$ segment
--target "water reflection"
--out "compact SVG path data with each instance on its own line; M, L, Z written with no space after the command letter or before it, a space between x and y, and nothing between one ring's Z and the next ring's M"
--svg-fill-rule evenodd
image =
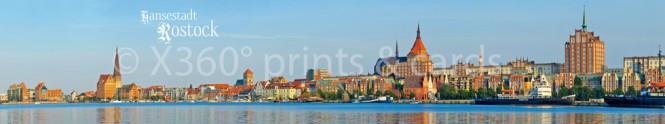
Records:
M76 107L28 108L14 109L0 109L0 123L107 123L111 124L128 123L401 123L412 124L459 123L541 123L545 124L564 123L664 123L665 113L639 113L629 112L625 113L599 112L586 113L573 111L568 112L559 110L556 112L519 110L514 112L474 111L421 110L413 111L383 110L369 109L365 110L360 109L347 111L348 106L326 108L324 107L292 106L264 105L253 106L249 105L198 105L194 106L110 106Z

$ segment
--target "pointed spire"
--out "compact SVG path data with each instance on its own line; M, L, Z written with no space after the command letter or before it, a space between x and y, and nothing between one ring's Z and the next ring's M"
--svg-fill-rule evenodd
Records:
M417 32L417 39L421 39L420 34L420 25L418 21Z
M584 4L583 9L583 19L582 30L585 32L587 32L586 15L586 8Z
M113 75L114 77L119 76L121 76L120 71L119 55L118 54L118 47L116 46L115 60L114 71Z
M395 57L396 59L399 57L399 53L398 42L396 38L395 47Z
M425 47L422 41L420 34L420 27L418 22L417 35L416 39L412 47L410 52L409 52L407 56L412 57L418 55L424 55L429 56Z

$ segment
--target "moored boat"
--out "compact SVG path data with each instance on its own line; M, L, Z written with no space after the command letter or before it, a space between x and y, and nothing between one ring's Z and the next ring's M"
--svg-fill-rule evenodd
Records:
M556 98L552 97L552 88L544 75L541 75L537 77L532 77L531 81L536 83L534 87L530 90L529 90L527 94L522 96L507 94L509 95L497 95L497 98L478 99L474 99L474 104L495 105L573 105L574 101L575 95L565 96L566 97ZM509 90L503 90L509 92L513 92L515 91Z
M658 83L652 83L651 86L644 88L640 91L640 94L636 96L632 95L610 95L606 96L603 98L605 102L606 103L611 107L629 107L652 108L665 108L665 93L661 92L653 92L654 90L658 90L663 91L662 88L665 87L665 82L662 82Z

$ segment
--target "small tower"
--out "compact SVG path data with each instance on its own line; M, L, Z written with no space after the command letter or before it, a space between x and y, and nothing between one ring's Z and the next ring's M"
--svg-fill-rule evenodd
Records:
M253 72L248 68L243 74L243 82L246 86L250 86L253 85L253 81L254 83L253 78L254 80L253 76Z

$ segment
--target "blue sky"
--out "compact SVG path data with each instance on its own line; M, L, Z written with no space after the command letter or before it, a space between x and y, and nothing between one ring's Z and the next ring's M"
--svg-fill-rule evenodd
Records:
M665 1L583 1L575 0L553 1L382 1L375 0L365 1L209 1L203 2L181 1L67 1L7 1L0 5L0 36L0 58L0 87L7 87L12 83L26 82L31 88L43 80L50 88L61 88L66 92L76 90L80 92L93 90L100 74L112 73L115 46L132 49L138 54L139 62L136 66L133 59L123 59L123 65L133 65L137 70L123 75L123 83L134 82L141 86L157 85L186 86L204 83L233 83L240 78L245 68L251 68L256 74L256 80L263 80L268 76L263 72L266 67L265 55L310 55L307 64L301 58L294 64L294 71L283 73L290 80L304 77L303 64L314 67L312 54L326 54L332 57L340 48L345 53L362 56L355 61L362 65L362 73L370 73L382 47L393 47L397 39L400 46L400 54L405 55L415 39L416 24L420 21L423 40L430 54L440 54L447 58L446 63L450 64L451 55L469 55L478 53L480 45L484 45L486 57L491 54L502 55L498 62L505 63L518 57L526 57L537 62L563 62L563 44L568 40L568 36L581 27L582 5L587 5L587 21L590 31L594 31L606 44L606 62L610 68L620 68L623 56L644 56L657 54L657 45L663 43L665 28ZM212 19L219 27L217 31L221 36L216 38L180 38L167 45L157 41L157 24L146 25L140 24L140 11L163 12L187 11L191 9L198 13L199 20L188 23L204 25ZM161 67L155 75L151 74L157 62L153 47L162 53L168 46L173 47L165 60L172 73L187 70L187 66L178 60L188 55L175 49L179 48L190 48L192 53L193 73L187 76L167 75ZM236 72L231 75L224 75L220 68L220 53L225 47L239 49L245 46L252 48L252 55L247 57L240 56ZM209 76L198 73L196 58L206 47L212 47L212 51L203 53L203 57L211 57L216 64L215 71ZM361 71L350 64L347 57L342 69L347 72ZM333 59L332 67L320 67L332 69L334 75L338 75L337 60ZM206 72L211 68L209 63L203 62L201 69ZM221 60L225 63L232 62L228 55ZM267 63L271 69L279 64ZM227 70L233 66L224 64Z

